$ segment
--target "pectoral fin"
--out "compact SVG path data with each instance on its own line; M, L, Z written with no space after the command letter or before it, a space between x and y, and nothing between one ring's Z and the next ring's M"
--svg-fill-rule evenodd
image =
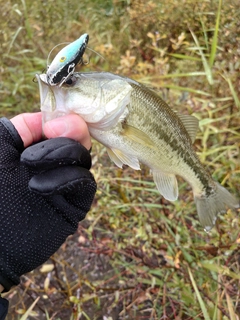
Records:
M187 131L193 143L195 141L196 137L199 127L199 122L197 118L193 116L189 115L184 115L177 112L176 113L177 115L180 119Z
M140 165L138 160L137 157L127 153L122 152L121 150L115 149L114 148L110 149L108 147L107 151L111 160L119 167L122 168L122 165L125 164L132 168L136 170L140 170Z
M132 126L127 124L123 124L123 130L122 135L130 139L135 142L148 147L154 148L156 147L154 143L147 134L140 130Z
M177 181L175 175L171 174L167 174L160 171L153 171L153 175L154 181L159 191L164 198L170 201L173 201L177 200L178 196L178 186Z

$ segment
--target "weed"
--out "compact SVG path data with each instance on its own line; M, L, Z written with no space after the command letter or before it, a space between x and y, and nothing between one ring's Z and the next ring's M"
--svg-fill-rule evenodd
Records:
M203 231L198 220L191 190L185 182L179 179L180 197L174 204L162 199L156 190L150 174L144 166L140 173L127 168L117 169L107 156L105 148L94 142L92 155L93 165L92 171L98 183L98 191L91 211L74 236L70 237L45 266L23 276L21 286L13 289L6 295L10 302L9 319L109 319L238 319L240 312L240 258L239 254L240 236L240 224L235 212L230 210L218 220L216 227L208 234ZM39 110L39 96L37 84L32 81L36 73L41 73L46 67L46 61L49 51L58 43L74 40L87 31L90 36L89 46L105 57L104 61L93 53L87 52L90 62L84 70L106 70L127 75L155 89L175 110L196 115L200 122L200 129L194 146L202 162L212 173L214 178L239 195L240 175L239 159L240 139L239 113L240 29L239 18L240 12L238 0L218 1L137 0L109 1L98 0L66 1L53 0L36 2L24 0L14 2L1 0L0 38L0 107L2 116L10 116L22 112Z

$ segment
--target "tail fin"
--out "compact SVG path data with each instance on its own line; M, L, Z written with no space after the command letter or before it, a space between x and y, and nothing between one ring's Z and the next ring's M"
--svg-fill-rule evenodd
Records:
M226 212L226 207L231 208L239 208L240 202L223 187L220 184L216 183L216 190L211 195L199 197L200 196L195 196L195 201L197 208L198 215L201 223L206 231L209 231L214 225L216 221L218 214Z

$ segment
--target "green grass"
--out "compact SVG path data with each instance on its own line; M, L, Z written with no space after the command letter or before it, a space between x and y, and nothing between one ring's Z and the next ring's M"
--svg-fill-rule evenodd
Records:
M205 233L199 223L191 189L188 184L179 178L180 197L178 201L171 203L161 198L155 187L150 173L144 166L140 172L125 168L121 171L109 160L104 147L94 142L92 151L93 163L92 171L98 184L98 191L91 211L74 236L70 237L54 256L47 263L47 269L38 268L22 278L22 284L6 295L10 302L9 319L102 319L106 320L125 319L224 319L238 319L240 312L240 266L239 262L240 224L237 212L230 210L218 220L216 227L209 234ZM39 111L39 96L37 84L33 81L34 75L46 69L48 52L58 43L74 40L85 32L90 34L89 46L101 54L105 60L90 51L86 51L86 60L91 59L83 70L110 71L129 76L153 88L175 109L184 113L194 114L200 121L200 128L194 146L201 160L217 180L239 197L240 175L239 149L240 131L239 40L239 20L240 10L237 0L224 2L220 0L198 2L194 1L180 2L176 0L150 1L140 0L126 1L73 1L65 2L57 0L36 2L24 0L13 3L0 0L1 8L0 49L1 53L0 78L0 108L2 116L11 116L21 112Z

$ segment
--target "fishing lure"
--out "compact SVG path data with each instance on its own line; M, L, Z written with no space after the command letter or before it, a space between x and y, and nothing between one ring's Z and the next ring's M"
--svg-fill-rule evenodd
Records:
M65 47L57 54L48 68L46 73L47 77L47 81L49 85L53 86L57 85L61 87L62 84L66 82L71 78L77 64L81 61L87 45L89 39L89 35L85 33L80 38L69 44Z

